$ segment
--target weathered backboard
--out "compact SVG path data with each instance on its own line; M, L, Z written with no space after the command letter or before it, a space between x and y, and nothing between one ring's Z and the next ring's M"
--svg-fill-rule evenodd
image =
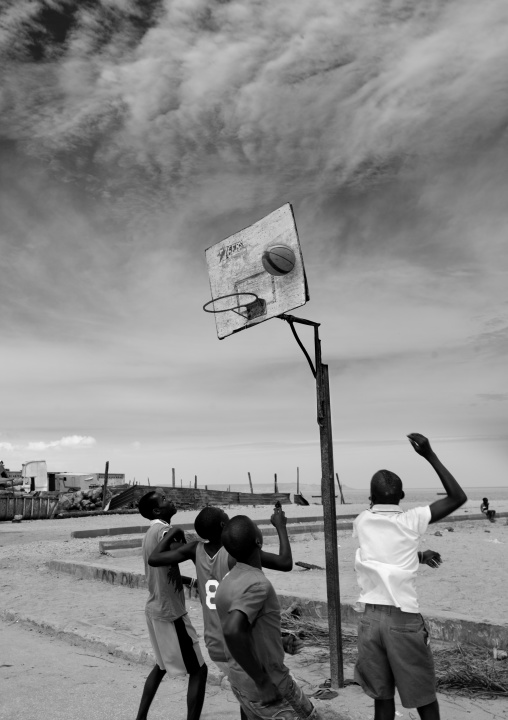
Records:
M206 249L206 259L208 268L212 299L235 293L254 293L266 303L266 308L262 314L250 320L235 311L215 313L217 333L220 339L304 305L309 298L306 277L300 245L293 213L292 206L288 203L271 213L252 225ZM266 271L262 263L262 256L264 251L276 245L286 245L294 251L295 263L293 270L285 275L275 276ZM238 310L243 310L239 304L240 299L229 299ZM211 308L219 308L219 304L212 303Z

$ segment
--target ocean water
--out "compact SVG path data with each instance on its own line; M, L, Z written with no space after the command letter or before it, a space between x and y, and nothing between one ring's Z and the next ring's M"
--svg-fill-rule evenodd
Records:
M508 500L508 485L493 487L482 486L469 487L463 486L469 501L481 501L483 497L487 497L492 502L504 500ZM413 503L421 502L430 503L440 498L444 492L443 486L437 485L431 488L404 487L406 502ZM347 504L368 504L369 491L368 487L362 488L354 488L343 484L343 494ZM312 503L319 503L321 490L318 483L300 483L300 491L307 500ZM296 483L279 483L278 490L283 493L290 493L291 501L296 490ZM274 492L273 483L259 483L255 485L255 492ZM249 488L244 484L230 484L231 491L249 492ZM210 489L226 490L228 485L209 485ZM336 487L336 494L338 497L338 487Z

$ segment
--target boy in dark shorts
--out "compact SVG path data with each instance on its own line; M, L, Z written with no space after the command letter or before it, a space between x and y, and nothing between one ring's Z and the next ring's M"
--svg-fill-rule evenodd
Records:
M432 551L418 552L418 542L430 524L444 518L466 502L467 498L461 487L439 460L433 451L427 438L419 433L407 435L415 451L427 460L439 476L448 496L427 506L414 508L403 513L398 504L404 497L401 479L394 473L385 469L376 472L371 481L371 509L363 512L355 519L353 535L358 537L360 546L356 554L355 568L361 592L358 604L365 610L359 622L358 639L358 658L355 670L355 679L375 702L375 720L393 720L395 716L394 692L397 687L403 707L416 708L422 720L440 720L439 707L436 699L434 666L427 629L419 611L415 583L419 561L436 568L441 562L439 554Z
M221 533L230 518L222 509L215 507L206 507L196 517L194 525L197 535L207 541L200 540L174 546L174 537L166 536L154 550L148 560L149 565L156 567L171 565L189 560L193 561L196 567L197 585L203 612L205 643L210 657L224 674L228 674L227 658L225 652L224 638L215 603L216 592L220 582L236 562L222 544ZM277 530L279 538L279 555L262 552L261 561L264 567L285 572L290 571L293 565L291 550L286 528L286 517L280 507L275 509L271 519L272 524Z
M263 539L261 531L247 516L235 516L225 527L222 534L224 546L237 563L221 582L216 593L216 603L226 642L226 654L228 659L230 684L247 720L318 720L319 716L315 708L291 676L288 669L284 664L284 650L281 637L281 619L280 606L273 587L260 568Z
M145 610L149 634L156 660L156 664L146 680L136 720L146 720L151 703L164 676L174 677L185 674L189 675L187 698L188 715L186 720L199 720L204 702L207 674L207 668L200 651L197 635L188 617L183 588L183 580L177 565L166 568L155 568L148 565L148 558L164 536L175 539L179 538L183 531L171 527L169 523L176 512L176 507L160 488L146 494L141 498L138 507L141 514L150 521L150 526L143 539L142 549L149 595Z

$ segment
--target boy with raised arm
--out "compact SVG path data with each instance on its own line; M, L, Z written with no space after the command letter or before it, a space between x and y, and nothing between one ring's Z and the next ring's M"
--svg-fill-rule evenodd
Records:
M353 533L359 540L355 564L360 593L359 604L366 609L359 622L358 639L358 658L355 669L355 679L375 702L375 720L395 720L394 692L397 687L403 707L416 708L422 720L440 720L439 707L436 697L434 665L425 623L419 612L415 583L419 561L436 568L441 562L439 554L431 551L418 552L419 539L426 532L428 525L444 518L468 501L464 491L434 453L427 438L417 433L411 433L408 438L416 452L427 460L439 477L448 496L427 506L414 508L403 512L398 505L404 497L401 480L395 473L385 470L376 471L371 481L371 509L363 512L355 519Z
M149 634L156 660L156 664L146 680L136 720L146 720L150 706L161 682L166 673L171 677L188 674L189 678L187 697L187 720L199 720L203 705L206 687L207 671L199 646L197 635L188 617L183 588L183 580L177 564L167 568L160 567L154 568L148 564L148 558L164 536L169 540L181 537L182 531L171 527L170 522L176 511L174 503L165 495L163 490L159 488L144 495L139 501L138 508L141 515L150 520L150 526L143 539L142 550L149 593L145 611Z
M236 562L223 545L221 537L224 526L229 522L229 517L222 509L215 507L205 507L196 517L194 525L197 534L202 540L186 543L175 545L175 540L183 537L168 536L161 541L151 554L148 560L149 565L156 567L176 564L190 559L196 564L197 585L203 612L205 643L210 657L218 666L221 671L228 675L227 657L225 653L224 638L215 603L215 596L220 582ZM293 568L292 554L286 527L287 519L279 504L271 517L271 523L276 528L279 538L279 554L261 552L261 562L264 567L285 572L289 571ZM294 642L294 638L289 638L293 641L294 649L287 647L287 651L294 655L302 644L298 641Z
M274 588L262 571L262 550L263 540L261 530L246 516L239 515L231 519L223 530L222 539L225 548L237 563L219 584L216 596L216 603L225 638L231 687L240 704L244 717L248 720L269 720L276 718L287 720L315 720L319 718L317 711L291 676L288 669L284 664L284 650L281 637L281 616L280 607Z

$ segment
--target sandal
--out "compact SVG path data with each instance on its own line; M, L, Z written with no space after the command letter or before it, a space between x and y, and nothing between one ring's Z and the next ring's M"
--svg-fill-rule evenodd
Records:
M339 693L331 688L322 688L320 687L317 691L309 696L317 699L324 700L332 699L338 697Z
M326 680L321 684L320 683L319 688L331 688L331 678L330 678Z

